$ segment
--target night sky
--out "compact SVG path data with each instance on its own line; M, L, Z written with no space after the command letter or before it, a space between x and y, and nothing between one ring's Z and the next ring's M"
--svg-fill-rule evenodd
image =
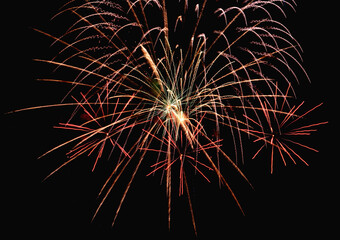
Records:
M296 13L289 11L285 24L303 48L303 65L312 80L310 85L306 79L302 79L301 84L295 87L299 99L306 102L307 106L314 106L322 102L325 104L310 115L312 122L330 121L328 125L319 127L318 131L308 138L306 142L321 152L317 153L307 150L302 150L304 159L309 163L308 167L300 162L296 165L289 161L287 168L278 160L273 174L270 174L269 159L258 158L239 165L254 187L254 191L238 174L231 173L229 182L245 212L244 217L228 192L225 188L220 189L216 177L210 185L201 176L195 176L189 181L199 239L218 239L260 237L276 239L276 237L303 238L314 236L326 239L336 234L337 220L339 216L337 167L339 159L338 148L339 136L337 115L339 110L338 75L338 17L331 11L336 6L324 5L321 1L314 5L308 1L297 1ZM65 160L65 150L58 151L38 160L38 157L67 138L67 132L52 128L65 119L64 114L71 112L62 108L47 109L7 114L2 114L4 134L4 142L2 148L4 197L9 202L3 207L7 216L5 220L16 230L11 234L29 237L59 237L65 239L80 239L84 237L99 239L126 239L130 236L147 237L161 239L195 239L187 200L185 196L174 196L172 206L172 227L169 233L167 226L167 202L164 183L160 186L160 175L146 177L148 166L142 167L136 177L119 214L115 226L111 227L117 203L121 195L111 194L98 216L91 222L92 217L99 203L97 196L101 186L107 175L106 167L111 163L107 160L92 173L92 161L85 157L81 157L45 181L44 178ZM14 3L9 9L13 16L5 22L6 26L3 37L10 41L3 44L3 52L11 51L6 60L2 83L4 113L17 109L34 106L58 103L69 89L61 84L42 82L35 80L52 74L53 66L34 62L34 58L49 59L57 53L50 48L51 40L32 29L35 28L58 35L60 30L55 21L51 24L50 19L62 4L57 1L29 1L29 3ZM257 148L244 150L254 153ZM59 24L64 24L60 17ZM117 193L123 190L118 188Z

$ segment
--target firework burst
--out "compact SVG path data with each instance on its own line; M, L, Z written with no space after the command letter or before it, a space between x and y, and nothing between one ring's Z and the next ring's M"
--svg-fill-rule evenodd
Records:
M187 197L193 225L196 233L195 218L186 174L190 168L208 182L212 181L206 172L214 172L218 180L231 194L239 208L243 211L233 191L220 170L222 164L233 168L250 184L238 166L238 151L243 162L242 135L256 137L255 142L264 142L255 156L267 145L271 148L271 165L273 170L274 147L286 163L284 153L295 162L294 157L307 162L287 144L297 145L311 150L315 149L288 138L293 135L309 135L315 127L324 123L302 126L282 132L316 108L299 115L295 114L301 106L291 107L289 103L288 90L284 91L277 86L286 86L296 95L291 85L299 81L297 71L308 77L301 65L301 47L279 19L286 16L286 11L293 11L296 4L294 0L287 1L279 0L210 1L120 0L77 1L73 0L64 5L55 18L70 14L74 20L60 37L36 30L54 39L54 44L61 46L57 56L50 60L36 59L36 61L52 64L61 69L69 69L75 72L72 80L48 79L43 80L70 84L71 89L60 104L30 108L57 107L71 106L75 108L68 120L56 127L64 130L77 132L77 136L53 148L44 155L63 147L70 147L67 160L49 176L82 155L92 157L94 171L106 151L114 167L100 191L101 202L95 213L94 218L120 178L130 164L134 166L114 217L114 223L138 170L143 163L152 167L147 175L152 175L160 171L164 177L168 203L168 224L170 229L171 211L171 201L174 192ZM229 137L233 140L236 159L231 159L223 145L224 139ZM146 154L155 154L155 161L146 160ZM231 134L221 133L221 128L228 128ZM172 180L174 175L179 177L179 181ZM282 101L280 108L277 101Z
M256 120L248 116L244 116L259 130L251 129L242 129L246 131L257 138L253 142L263 142L263 144L254 155L253 159L266 147L270 148L270 170L273 174L274 164L274 156L275 150L278 152L281 159L285 166L287 165L286 160L287 156L296 165L296 159L298 159L308 166L308 163L292 148L295 146L301 147L307 149L317 152L319 151L302 143L294 139L298 137L311 135L315 131L317 126L326 124L329 122L322 122L310 124L302 124L295 126L301 121L310 113L322 105L322 103L301 114L297 114L304 104L304 101L297 106L289 107L287 99L289 88L287 90L287 94L280 99L274 98L274 102L271 103L266 100L259 99L262 115L262 121L261 117L257 116ZM285 107L289 109L286 112L284 109ZM279 104L281 99L281 107Z

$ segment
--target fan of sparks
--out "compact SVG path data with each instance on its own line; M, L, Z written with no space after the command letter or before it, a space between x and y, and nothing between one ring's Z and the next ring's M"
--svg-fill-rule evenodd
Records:
M69 84L70 90L61 103L46 107L74 107L69 119L55 127L73 132L70 139L52 149L44 155L63 147L68 147L67 160L49 176L83 155L93 160L93 171L105 156L114 166L99 194L101 201L95 213L95 217L123 174L130 174L125 186L120 202L114 215L114 223L134 179L141 165L147 165L151 170L144 175L159 175L166 189L169 229L171 220L171 201L174 194L187 197L193 225L196 233L195 218L187 179L194 173L209 182L215 180L229 192L243 213L241 206L221 170L222 166L234 169L245 181L249 182L239 167L239 161L244 162L243 142L262 142L260 148L254 152L253 159L262 151L269 150L268 165L273 173L274 162L282 161L286 165L288 160L308 164L294 148L318 151L300 141L302 136L310 135L317 126L327 122L303 124L306 115L317 107L300 114L301 103L295 106L296 96L293 86L299 82L299 75L309 80L301 64L301 46L282 23L288 11L293 12L296 5L295 0L258 0L202 1L181 0L177 1L153 0L122 0L118 1L104 0L68 1L54 18L65 16L72 21L61 36L55 37L47 33L36 30L54 39L54 44L61 47L57 56L51 60L35 60L55 65L59 70L68 69L68 79L42 79ZM233 144L225 144L228 138ZM132 166L133 171L124 171Z

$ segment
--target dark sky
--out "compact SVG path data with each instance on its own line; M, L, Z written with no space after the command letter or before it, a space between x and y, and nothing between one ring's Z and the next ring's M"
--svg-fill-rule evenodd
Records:
M319 235L325 237L335 233L335 222L339 214L336 171L339 157L337 153L338 131L336 117L339 102L337 90L338 74L337 16L332 13L332 6L322 4L312 5L311 1L298 1L297 14L290 12L286 21L286 25L304 49L303 64L313 83L297 86L299 96L311 106L324 102L323 107L312 115L316 121L329 121L329 125L321 127L318 133L314 134L309 142L321 152L316 153L306 150L304 157L311 166L307 167L300 163L296 166L290 163L288 167L279 166L271 176L268 165L257 166L255 160L250 161L241 167L255 188L253 191L240 177L229 180L247 216L243 216L225 188L219 189L217 181L209 184L199 177L193 178L191 186L193 192L192 197L200 239L223 239L232 236L247 237L302 237ZM186 198L175 196L173 202L172 230L168 233L165 189L165 185L159 185L159 175L155 177L145 177L143 170L138 174L117 219L116 225L111 228L115 207L121 196L112 194L107 201L103 210L91 224L91 219L99 202L96 197L105 176L101 176L102 170L91 172L91 164L87 158L79 159L43 183L44 178L64 160L64 152L60 151L38 160L38 157L65 138L64 133L52 128L60 121L65 111L61 109L47 109L35 111L21 112L2 116L5 133L2 159L9 167L2 167L6 192L2 196L9 200L4 210L9 210L8 222L16 230L11 233L34 237L61 237L65 239L71 238L94 237L98 239L129 239L124 237L137 235L141 238L176 239L180 236L187 239L195 239ZM22 5L18 3L8 8L13 13L13 17L7 20L3 36L7 41L3 46L3 52L10 51L3 76L4 112L22 108L59 102L65 93L65 87L56 84L39 82L34 80L49 73L54 69L46 65L33 62L34 58L50 58L54 53L49 49L50 40L32 29L36 28L49 31L50 17L57 12L61 4L56 1L31 1Z

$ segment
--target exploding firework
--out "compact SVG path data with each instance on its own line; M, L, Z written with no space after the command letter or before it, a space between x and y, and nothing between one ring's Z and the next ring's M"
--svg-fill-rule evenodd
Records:
M308 166L308 164L293 148L293 146L297 146L317 152L319 151L294 139L298 137L311 135L311 133L316 131L315 127L329 123L327 122L323 122L308 124L301 124L295 127L300 121L304 119L306 115L310 113L322 105L320 104L309 110L301 114L298 114L299 110L303 106L304 102L301 103L297 106L288 106L287 98L289 89L288 87L286 95L279 100L275 96L272 104L265 99L263 100L259 98L260 106L261 106L262 120L258 115L256 120L249 117L250 116L244 116L259 130L251 129L244 130L257 138L253 142L263 142L263 144L254 155L253 159L266 147L270 147L270 170L273 174L274 164L274 153L276 149L279 154L281 159L286 167L286 160L287 156L295 165L296 163L295 159L298 159ZM289 110L284 111L285 106ZM283 102L279 105L279 101Z
M51 60L35 59L37 61L55 65L59 70L68 69L75 72L71 80L49 79L43 80L70 84L70 90L61 104L35 107L74 107L69 119L55 128L76 132L77 136L53 148L42 156L64 147L69 147L66 161L49 176L83 154L92 158L94 171L103 156L108 156L114 168L99 193L101 201L95 213L95 217L123 174L130 174L114 217L114 223L138 170L142 164L151 166L147 176L161 172L164 179L167 197L169 229L171 221L171 201L175 192L187 197L193 226L196 233L195 217L187 179L191 177L188 173L195 173L208 182L212 181L210 172L214 173L218 182L228 190L242 212L242 208L221 170L222 165L233 169L249 182L238 166L239 158L244 162L243 144L244 136L255 137L254 142L264 142L254 157L267 146L271 151L270 163L273 170L275 148L285 164L288 156L293 162L297 158L306 163L301 156L294 151L290 144L317 151L313 148L290 138L299 135L310 135L320 123L292 127L294 123L303 118L316 107L300 115L296 114L302 105L290 106L288 92L297 95L291 85L299 81L298 75L304 74L308 78L301 64L301 47L281 21L296 5L294 0L193 1L129 0L112 1L108 0L80 1L73 0L64 5L55 17L56 19L69 14L73 20L64 33L58 37L36 30L54 39L54 44L61 46L57 56ZM226 138L230 138L234 145L231 150L235 152L235 159L231 158L224 143ZM147 155L156 156L151 163ZM228 129L228 134L220 129ZM133 166L133 171L126 170ZM179 180L174 182L174 175Z

